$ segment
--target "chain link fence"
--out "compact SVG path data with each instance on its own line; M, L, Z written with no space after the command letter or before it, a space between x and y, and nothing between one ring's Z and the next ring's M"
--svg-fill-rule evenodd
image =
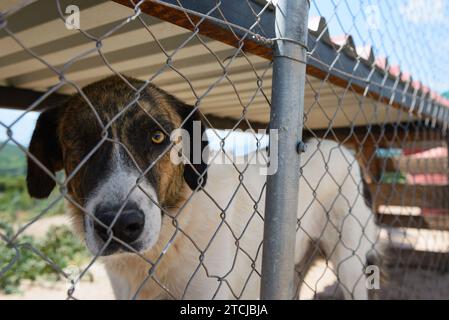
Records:
M0 91L2 111L0 149L0 192L5 200L0 206L0 293L13 284L29 298L43 298L26 294L36 289L23 284L22 279L35 283L45 273L68 285L56 286L58 296L69 299L104 298L88 281L110 283L100 290L120 299L246 299L271 298L316 299L404 299L449 297L448 252L447 125L449 102L444 96L447 57L434 44L443 42L448 30L438 15L445 10L445 1L427 1L253 1L124 0L110 1L10 1L0 6ZM79 238L68 244L71 234L48 228L52 223L68 225ZM33 237L48 231L47 240L38 242ZM70 222L59 217L61 211L70 217ZM429 15L436 17L429 25Z

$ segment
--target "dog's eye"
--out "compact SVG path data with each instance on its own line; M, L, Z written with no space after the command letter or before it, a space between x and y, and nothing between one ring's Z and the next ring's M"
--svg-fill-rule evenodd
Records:
M164 142L166 137L164 133L161 131L156 131L152 133L152 142L156 144L160 144Z

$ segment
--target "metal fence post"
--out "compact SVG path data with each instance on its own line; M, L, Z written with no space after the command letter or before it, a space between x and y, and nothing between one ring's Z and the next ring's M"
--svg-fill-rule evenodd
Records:
M297 219L300 159L298 146L302 139L306 61L306 48L308 29L308 15L310 4L308 0L277 0L276 5L276 39L273 62L272 106L270 120L270 129L278 129L278 169L276 174L269 176L267 183L262 271L261 298L265 300L285 299L292 299L294 292L294 259Z

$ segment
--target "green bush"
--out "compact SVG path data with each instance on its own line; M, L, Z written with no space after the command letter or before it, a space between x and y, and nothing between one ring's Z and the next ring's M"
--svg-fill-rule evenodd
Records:
M26 184L26 158L24 152L14 145L0 143L0 233L5 234L10 238L13 234L12 227L25 223L48 208L57 199L59 195L56 189L47 200L34 200L28 194ZM50 229L43 239L38 239L28 236L20 237L20 243L29 245L37 249L62 269L70 265L76 265L82 263L88 256L85 248L66 227L55 227ZM19 247L19 259L0 279L0 291L8 293L17 292L22 280L29 280L33 281L39 278L58 280L60 276L47 262L30 250L25 245ZM0 271L8 265L17 255L15 248L8 248L0 238ZM45 212L45 217L64 213L64 205L62 199Z
M51 227L43 239L35 239L34 237L26 236L21 237L20 244L25 244L33 246L60 268L64 269L71 265L80 265L88 261L89 255L85 247L73 234L67 227L63 226ZM17 261L0 279L0 290L7 294L15 293L19 292L21 281L26 280L34 281L38 279L43 279L53 281L61 280L61 275L49 264L43 259L25 246L20 246L19 251L20 255ZM16 256L16 250L12 248L7 248L4 244L0 242L0 270L8 265ZM3 226L7 234L11 234L10 228Z

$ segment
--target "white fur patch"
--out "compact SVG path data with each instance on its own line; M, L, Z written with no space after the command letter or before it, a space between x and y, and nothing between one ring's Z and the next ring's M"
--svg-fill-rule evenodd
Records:
M135 243L139 243L143 250L148 250L157 242L161 227L161 209L155 204L158 200L155 190L147 181L143 180L139 183L140 188L135 186L140 175L137 169L132 169L128 167L120 156L118 152L115 152L116 156L110 173L93 193L88 200L86 206L86 210L93 214L96 206L107 206L120 208L126 200L130 203L135 203L144 214L145 218L145 222L144 229L141 235ZM104 241L97 235L94 229L94 221L91 216L86 216L85 221L85 225L86 243L90 251L94 254L98 254L104 245ZM127 197L131 191L131 194Z

